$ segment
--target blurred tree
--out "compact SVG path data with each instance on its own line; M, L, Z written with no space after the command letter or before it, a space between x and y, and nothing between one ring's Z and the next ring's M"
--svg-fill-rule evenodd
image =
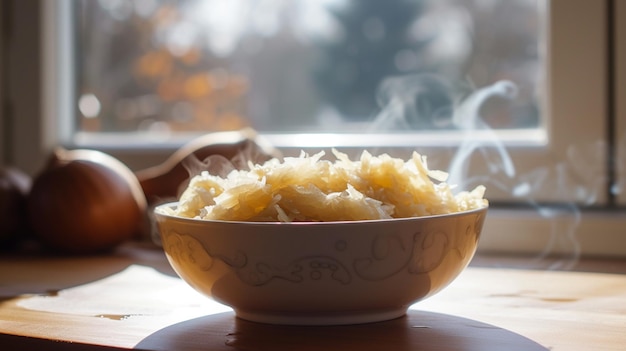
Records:
M81 18L77 33L78 51L82 55L78 61L82 66L77 70L80 89L77 94L91 93L95 95L102 106L100 114L95 118L79 118L80 130L95 132L130 132L148 130L152 128L166 128L172 131L209 131L238 129L249 126L245 105L248 83L245 78L228 70L226 60L218 58L195 42L184 50L176 51L162 38L166 32L186 21L181 10L196 3L200 0L162 0L154 3L153 12L141 14L139 10L140 1L129 1L117 2L82 0L77 3L77 13Z
M419 52L425 41L416 40L409 35L409 30L423 10L423 0L390 0L386 1L370 0L349 0L345 6L329 9L340 25L341 31L337 38L320 44L321 56L318 64L314 70L316 84L322 96L348 120L368 120L377 111L376 92L384 78L404 73L398 66L397 62L399 53L411 52L415 57L419 57Z

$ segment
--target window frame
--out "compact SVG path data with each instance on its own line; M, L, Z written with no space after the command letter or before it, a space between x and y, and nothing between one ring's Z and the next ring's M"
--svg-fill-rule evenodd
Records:
M0 134L0 166L8 162L9 156L9 128L7 124L7 106L8 98L6 97L7 65L7 59L4 54L0 54ZM6 28L7 26L7 20L6 15L9 11L6 7L0 4L0 28ZM5 52L6 40L3 29L0 38L0 53Z
M7 95L0 118L0 132L11 137L0 142L1 163L15 165L34 175L40 170L52 148L57 146L98 148L119 158L135 170L159 163L172 153L176 146L155 148L155 144L125 148L119 145L73 144L70 139L72 109L67 94L73 95L74 86L70 78L72 63L67 54L72 49L59 38L69 36L69 0L44 1L38 0L3 2L3 21L12 17L10 36L2 35L3 47L8 47L8 55L2 58L2 89ZM607 57L607 19L610 0L595 1L579 0L550 0L548 14L551 27L546 55L549 74L546 86L549 103L544 108L551 121L546 127L549 142L523 146L511 145L512 156L518 168L523 170L568 161L568 153L573 146L584 147L609 140ZM580 222L575 233L579 245L578 254L626 256L626 237L621 230L626 222L618 210L610 209L608 151L593 159L589 174L574 175L586 179L597 179L599 169L604 173L589 189L597 194L596 208L559 217L561 221ZM546 221L532 209L492 207L479 250L486 252L545 253L545 243L554 233L554 221ZM453 155L450 145L443 144L432 147L422 146L419 151L445 165ZM266 136L287 154L298 152L301 148L281 141L278 135ZM571 203L579 200L559 197L547 192L538 200L556 204ZM626 123L624 101L616 101L616 110L619 117L615 124L622 131ZM488 197L497 201L509 196L493 188ZM617 46L615 62L624 62L624 46ZM469 172L481 173L481 163L472 159ZM621 68L617 90L624 89L624 69ZM552 254L572 249L566 246L550 248ZM625 5L616 0L615 5L623 14ZM617 196L623 205L625 197L623 192ZM568 128L568 133L560 133L561 127ZM623 171L616 176L623 180L625 176ZM625 157L621 147L620 160ZM359 149L346 144L347 149Z
M613 88L611 101L614 103L615 122L612 135L615 147L615 168L614 166L616 184L615 188L616 196L616 203L621 206L626 205L626 97L626 56L626 1L613 1L614 10L613 11L614 16L612 20L614 30L613 40L614 48L613 53L614 75Z

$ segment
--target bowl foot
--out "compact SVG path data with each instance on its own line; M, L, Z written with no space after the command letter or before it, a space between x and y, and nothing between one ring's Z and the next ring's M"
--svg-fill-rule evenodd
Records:
M321 326L359 324L380 322L398 318L405 315L408 307L373 311L353 312L348 312L341 314L274 314L256 311L235 310L236 317L249 321L270 324L291 325L314 326Z

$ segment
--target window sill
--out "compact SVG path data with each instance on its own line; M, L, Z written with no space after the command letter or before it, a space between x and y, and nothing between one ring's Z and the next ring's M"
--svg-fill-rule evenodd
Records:
M550 256L557 256L563 259L573 262L581 257L626 257L626 217L622 211L601 211L576 209L544 211L525 209L513 209L493 208L489 211L477 252L487 254L491 253L508 254L531 255L538 259Z

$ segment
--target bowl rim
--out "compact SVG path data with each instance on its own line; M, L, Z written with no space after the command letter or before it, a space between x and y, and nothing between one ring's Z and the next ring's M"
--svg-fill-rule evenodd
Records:
M450 218L482 213L486 213L489 207L489 204L479 208L442 214L408 217L402 217L386 219L353 220L333 221L297 221L291 222L269 221L237 221L229 220L207 219L191 218L172 215L167 213L162 209L176 207L180 201L174 201L156 205L152 212L155 217L165 219L192 224L210 223L227 225L250 226L274 226L278 225L289 226L302 226L306 225L325 226L330 226L339 224L344 225L355 225L379 223L418 221L425 221L442 218Z

